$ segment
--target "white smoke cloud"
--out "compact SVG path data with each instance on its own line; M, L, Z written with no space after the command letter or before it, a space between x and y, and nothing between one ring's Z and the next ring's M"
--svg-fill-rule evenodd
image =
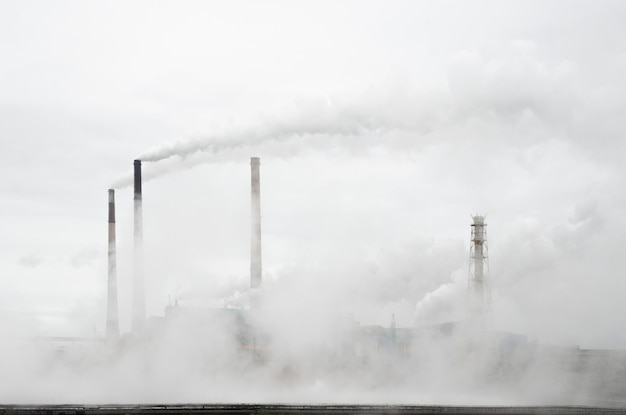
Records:
M116 348L77 346L61 354L57 348L29 342L36 330L24 331L14 316L0 315L0 325L9 340L0 346L0 360L4 371L1 402L208 402L582 403L593 381L572 375L555 350L540 352L535 347L508 350L513 370L503 379L484 376L491 356L473 353L465 335L447 338L436 333L411 344L400 360L387 354L388 342L357 347L346 361L333 352L351 342L344 337L353 321L362 322L371 338L388 327L394 314L400 330L460 319L466 281L469 212L489 213L495 328L525 334L538 342L599 347L624 347L623 263L621 252L625 230L623 152L624 57L621 48L623 12L569 4L513 7L513 18L502 20L478 7L457 5L461 19L449 20L420 2L418 13L388 15L384 7L345 46L352 49L359 35L376 31L377 24L388 17L398 37L375 47L387 51L397 46L403 58L368 48L326 56L312 54L322 36L306 39L296 77L312 83L309 92L328 88L324 80L314 83L324 61L334 73L358 54L371 57L357 65L406 62L408 75L359 90L300 100L288 107L257 118L246 116L232 125L193 135L143 153L145 181L161 176L162 182L145 195L149 310L157 325L168 295L184 304L248 304L247 221L247 171L241 164L253 154L264 158L265 311L255 323L268 334L270 359L263 366L237 354L232 329L214 320L199 330L165 325L158 341L133 344L130 339ZM171 41L160 20L152 33L165 42L127 42L123 34L113 49L130 44L120 68L134 67L138 80L110 88L111 107L127 116L152 115L124 137L165 135L189 128L187 109L200 118L214 118L214 108L233 95L249 95L234 86L260 83L254 68L224 58L234 54L229 41L217 60L210 50L211 69L223 60L228 71L246 66L222 86L200 84L202 78L223 79L202 69L195 78L170 65L195 54L195 44ZM38 322L58 331L95 334L103 307L105 256L68 264L93 248L68 244L79 237L64 224L43 232L34 226L13 233L3 244L5 304L24 306L48 302L80 304L68 317L43 317ZM9 159L34 159L48 178L33 188L60 200L54 182L67 182L49 172L81 158L73 177L111 163L121 152L100 156L104 148L149 147L150 140L93 144L93 128L78 131L90 152L81 154L67 126L50 135L56 123L33 122L33 112L22 111L18 127L5 129ZM75 80L65 61L55 63L73 78L65 83L35 76L29 63L27 81L11 89L53 104L98 101L97 113L102 97L85 78L104 79L118 67ZM121 301L128 292L130 243L119 240ZM244 61L283 57L289 46L268 35L263 41L281 43L279 51L246 51ZM162 52L162 44L178 54L141 66L134 48ZM342 28L355 9L348 7L347 14L323 13L298 23L319 22L322 14L335 15ZM290 76L279 68L266 96L275 93ZM97 134L110 137L120 133L105 116ZM219 96L214 107L188 104L201 95ZM482 38L473 33L494 24L512 27ZM127 235L129 219L120 200L120 239ZM72 127L86 120L65 119L45 108L42 113ZM177 77L186 80L184 94L171 85L150 90ZM426 77L415 69L450 58ZM67 31L97 53L92 64L102 66L101 49ZM406 29L431 25L431 17L441 31L417 33ZM73 186L72 203L87 199L82 186ZM22 177L31 171L19 163L6 176ZM180 170L215 161L221 165L189 173ZM450 42L450 27L458 24L463 42ZM16 195L24 182L10 180L2 186ZM368 70L351 85L365 84L376 77ZM62 55L42 41L48 61ZM4 255L16 245L28 247L27 254ZM17 36L7 36L11 48L23 53ZM133 183L127 174L112 186L119 189ZM172 118L184 126L180 129L154 121ZM23 141L25 125L33 136L55 139ZM591 27L578 24L599 15L602 23ZM70 93L74 83L90 96ZM420 53L421 37L433 53ZM28 258L46 258L37 268ZM542 29L535 22L543 18L551 22ZM351 83L355 66L347 65L348 78ZM190 91L203 91L197 97L181 97ZM15 112L3 110L8 125ZM13 211L22 211L27 204L14 203ZM251 43L239 33L238 46ZM524 35L534 40L501 40ZM216 27L208 23L198 14L202 27ZM66 251L55 257L51 247ZM329 43L337 41L328 29ZM299 73L308 64L312 72Z
M447 66L445 79L425 85L414 84L408 76L388 80L360 91L343 92L321 97L300 98L290 107L283 107L280 112L261 115L257 120L239 119L236 127L231 124L204 134L181 138L140 154L137 158L145 162L144 179L149 180L175 170L189 168L197 164L235 158L254 150L264 156L293 156L309 149L334 147L345 152L363 152L379 147L397 154L412 153L428 145L464 140L484 140L466 129L479 130L498 137L499 144L527 146L543 138L545 134L557 133L555 126L571 120L573 109L584 94L573 94L570 85L579 82L573 63L566 61L548 63L538 58L535 45L526 41L513 41L501 55L485 58L474 52L460 52ZM132 175L125 175L113 183L113 189L132 185Z

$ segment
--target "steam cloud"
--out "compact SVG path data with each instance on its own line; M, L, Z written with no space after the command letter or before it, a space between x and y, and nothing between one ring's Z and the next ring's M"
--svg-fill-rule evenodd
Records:
M417 108L401 117L390 112L389 105L396 109L400 107L411 108L412 104L392 95L382 97L370 92L358 97L323 99L296 102L293 108L287 110L280 116L267 116L251 126L219 132L203 137L181 139L141 154L137 158L145 162L166 162L160 166L148 167L145 177L148 180L166 173L177 168L187 168L200 163L207 162L207 157L190 157L197 153L205 153L211 157L226 152L246 148L257 147L269 143L277 144L292 140L298 140L298 151L302 151L302 147L317 147L320 143L309 143L304 139L318 140L331 139L332 143L341 147L346 145L343 141L350 137L363 137L369 134L379 135L393 131L414 131L427 129L424 113ZM126 176L113 183L114 188L126 187L132 183L130 176ZM180 159L166 163L172 156Z
M403 350L401 329L396 333L395 344L381 333L389 324L363 328L364 342L352 342L356 324L349 314L353 309L365 310L373 304L397 305L408 298L417 324L457 321L463 310L451 309L450 304L460 304L464 286L463 246L441 247L418 246L399 257L414 259L415 251L433 253L403 266L421 270L424 279L398 271L398 257L377 263L378 273L359 266L342 270L299 266L286 270L264 286L264 308L251 319L259 333L265 362L258 364L250 351L238 350L236 327L217 318L202 320L203 332L183 318L156 322L160 330L149 341L128 339L117 348L103 345L70 352L61 360L47 350L14 342L3 345L9 375L21 380L5 387L0 398L5 402L32 401L33 395L42 402L80 401L85 402L233 402L490 403L587 403L599 389L614 393L607 381L575 372L571 349L557 350L517 338L521 346L514 344L495 351L482 343L472 343L472 333L460 327L454 336L427 331ZM464 142L483 143L479 134L485 133L494 152L506 152L509 147L532 148L559 126L571 142L584 148L588 144L570 120L578 99L569 86L578 81L566 61L550 65L535 58L526 43L514 45L526 52L486 61L474 53L461 53L449 66L445 82L423 89L405 79L358 93L298 103L280 116L271 116L246 128L226 130L202 137L181 140L141 154L138 158L148 163L144 175L146 179L253 148L264 148L268 155L289 156L310 149L336 147L348 152L381 147L394 155L419 150L434 143L479 153ZM554 266L557 245L562 251L582 252L579 234L596 228L604 201L599 207L592 202L577 206L568 224L549 233L531 220L519 224L512 234L524 236L524 240L503 241L500 246L509 245L501 286L522 284L526 298L536 298L536 279L552 279L554 286L589 273L602 255L587 250L568 266ZM571 147L550 144L539 147L543 155L565 154ZM6 358L22 348L31 366L19 367ZM574 165L588 177L593 170L576 159ZM122 178L114 187L130 185L130 178ZM624 356L617 353L611 362L623 362ZM595 367L608 369L611 363L599 362ZM535 281L522 281L521 275L530 275ZM88 382L80 383L84 372L89 373ZM233 302L247 302L239 296L233 295ZM515 306L503 300L503 308ZM65 385L78 385L71 391Z
M254 122L242 120L239 127L218 129L208 134L180 139L140 154L137 158L150 164L146 166L145 179L149 180L171 171L215 160L219 155L247 148L266 150L264 156L289 156L310 149L334 147L348 151L363 151L378 146L399 154L416 151L430 144L461 140L463 135L473 135L461 129L475 128L472 123L480 122L513 127L532 137L533 129L560 123L569 118L571 109L578 97L572 95L570 87L576 80L568 62L544 63L534 55L532 44L525 42L513 42L510 46L515 53L486 60L474 53L462 52L447 66L445 78L425 86L413 84L407 76L380 83L364 90L323 97L297 100L291 108L286 108L278 115L264 115ZM133 183L129 174L113 182L112 188L126 187ZM577 132L572 125L571 135Z

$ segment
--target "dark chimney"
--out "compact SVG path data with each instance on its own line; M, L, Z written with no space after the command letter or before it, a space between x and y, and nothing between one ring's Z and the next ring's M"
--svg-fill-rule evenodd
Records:
M260 159L257 157L252 157L251 160L251 288L260 288L262 280L262 265L261 242L261 223L260 200Z
M142 189L141 166L141 160L134 160L134 198L135 200L143 198L142 197Z
M132 332L140 331L144 324L146 318L144 285L143 266L143 231L142 208L142 190L141 167L141 160L134 160L134 269L133 292L132 321Z
M115 208L115 194L113 189L109 189L108 192L108 278L107 303L106 330L105 335L107 340L114 339L119 337L119 318L118 307L117 284L116 261L116 231Z

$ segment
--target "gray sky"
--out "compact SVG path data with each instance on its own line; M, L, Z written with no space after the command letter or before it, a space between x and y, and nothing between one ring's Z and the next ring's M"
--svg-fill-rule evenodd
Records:
M466 287L471 213L487 213L495 324L499 329L520 332L542 341L596 347L626 347L625 267L622 254L626 231L624 183L626 67L626 5L617 1L513 1L453 2L449 1L183 2L69 2L3 1L0 17L0 164L3 226L0 235L0 311L5 325L28 319L42 332L60 334L103 333L106 273L106 191L117 179L127 177L135 157L146 152L214 145L218 150L146 164L146 174L156 176L144 186L148 314L160 314L170 298L203 302L236 295L248 284L249 156L261 156L265 282L286 305L317 302L352 313L363 323L388 324L392 312L403 326L457 318ZM117 190L120 299L123 329L129 326L131 262L131 190Z

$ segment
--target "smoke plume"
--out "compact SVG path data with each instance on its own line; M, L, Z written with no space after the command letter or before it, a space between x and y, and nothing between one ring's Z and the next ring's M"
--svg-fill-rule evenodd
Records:
M387 80L363 89L322 96L297 99L292 105L274 113L260 115L256 120L242 119L234 126L216 128L207 133L178 139L142 153L137 158L147 163L145 170L146 180L177 170L208 162L241 155L242 150L253 149L262 156L292 156L309 150L334 148L349 152L362 152L379 146L392 153L400 154L415 152L427 145L468 140L481 141L480 132L493 134L493 128L502 129L499 141L505 143L517 140L524 145L531 145L539 132L549 131L553 125L565 125L572 135L578 130L570 123L572 108L579 97L573 95L570 85L578 81L567 62L548 63L536 57L533 46L527 42L512 42L508 52L488 59L474 53L460 52L445 68L445 77L425 85L418 85L407 76ZM127 187L131 181L128 174L115 181L113 188Z

